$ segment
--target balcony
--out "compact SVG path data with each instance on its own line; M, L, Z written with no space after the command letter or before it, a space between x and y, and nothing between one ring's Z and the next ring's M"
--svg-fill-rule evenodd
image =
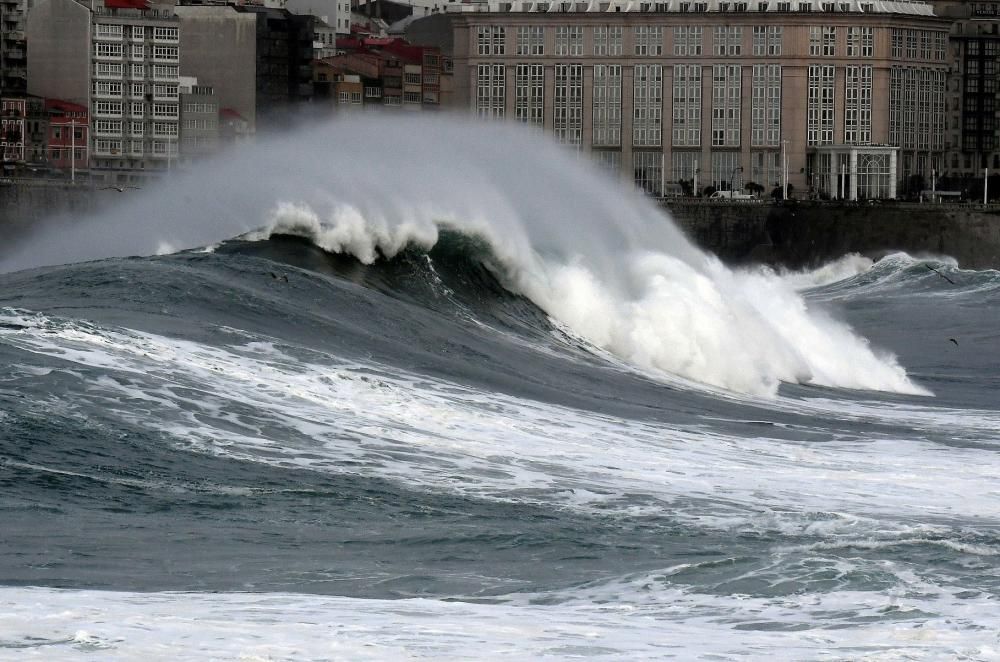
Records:
M119 119L123 118L123 112L104 111L96 110L93 113L93 117L98 118Z
M93 153L94 156L119 156L122 150L120 141L99 140L95 140L94 144Z
M171 36L157 35L154 28L154 33L152 38L152 42L156 44L166 44L171 45L179 43L179 39L178 35Z
M93 34L94 40L108 42L119 42L123 41L123 35L120 33L106 33L96 30L95 30Z
M110 129L99 129L95 127L93 131L94 136L99 137L106 137L117 138L121 136L121 129L116 130Z
M177 82L179 75L176 70L171 70L170 72L164 71L164 67L153 67L152 80L160 82Z
M161 63L176 64L179 62L179 58L178 54L168 55L160 53L156 53L155 48L150 61L157 63Z
M113 99L115 100L122 99L122 94L120 89L116 92L109 90L105 90L95 89L93 95L93 99Z

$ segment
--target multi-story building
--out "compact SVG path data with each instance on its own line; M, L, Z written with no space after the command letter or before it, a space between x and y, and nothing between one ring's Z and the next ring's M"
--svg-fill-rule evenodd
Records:
M0 96L8 96L25 93L27 86L26 53L25 24L29 6L28 0L0 0Z
M84 106L60 100L45 100L45 107L48 114L46 149L47 155L47 166L68 173L74 178L78 177L88 171L89 130L88 109Z
M544 129L560 142L591 153L596 160L634 180L637 185L656 195L666 181L726 189L756 183L770 189L786 179L799 193L837 197L895 197L900 179L942 165L946 151L944 117L950 19L935 16L931 3L916 1L817 0L689 1L502 2L492 1L448 7L454 11L455 102L484 117L508 118Z
M950 59L953 75L949 81L947 138L950 148L943 170L950 178L962 178L982 174L985 167L1000 171L1000 124L997 119L1000 103L1000 1L957 2L937 0L933 2L936 13L952 20Z
M197 79L181 76L180 87L180 113L181 122L180 135L182 160L186 161L210 156L219 150L220 142L219 115L220 110L217 98L212 87L198 84Z
M23 162L25 158L26 128L26 121L27 111L25 98L0 98L0 159L5 162Z
M28 20L28 38L31 45L28 59L29 91L40 96L58 98L90 108L90 168L92 176L111 182L124 183L143 179L150 173L169 168L178 155L179 119L179 26L172 5L154 5L142 0L98 0L86 6L71 0L41 0L33 9Z

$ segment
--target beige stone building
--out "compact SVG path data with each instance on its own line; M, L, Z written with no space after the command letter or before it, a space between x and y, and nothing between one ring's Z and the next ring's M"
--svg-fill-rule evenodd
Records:
M810 194L854 199L896 197L898 184L910 175L942 169L946 154L946 93L950 67L949 33L954 20L935 15L933 3L910 1L686 1L500 2L492 1L455 6L455 102L484 117L508 118L541 128L563 143L585 151L654 195L668 182L684 182L685 187L737 189L752 181L769 190L787 180L800 198Z

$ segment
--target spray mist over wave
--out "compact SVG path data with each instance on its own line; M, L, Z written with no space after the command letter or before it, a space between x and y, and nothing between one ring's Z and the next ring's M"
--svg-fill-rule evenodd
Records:
M260 240L278 232L305 235L327 250L350 253L366 264L410 245L433 246L442 227L487 240L497 261L492 266L507 286L525 296L587 340L644 369L663 371L738 392L774 395L780 381L924 394L928 393L911 382L892 356L877 354L845 325L809 308L792 286L773 274L732 271L692 246L654 204L640 194L612 183L569 151L546 142L539 134L507 125L478 123L459 117L409 119L352 118L312 126L237 151L170 180L104 215L38 234L19 246L19 254L0 262L0 272L63 262L203 246L246 233Z

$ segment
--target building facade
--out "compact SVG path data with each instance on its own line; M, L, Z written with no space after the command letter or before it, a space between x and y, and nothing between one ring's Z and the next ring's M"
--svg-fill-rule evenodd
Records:
M27 88L26 47L25 25L29 7L29 0L0 0L0 96L8 96L18 94L24 94Z
M661 2L488 2L455 7L455 102L483 117L514 119L553 134L557 141L591 153L594 159L657 195L667 182L682 182L686 188L738 189L753 181L768 191L787 180L797 193L850 199L896 197L898 182L909 174L941 167L945 159L945 101L950 62L948 38L952 20L936 16L929 2L804 1L694 2L672 0Z
M32 46L28 58L29 92L40 96L63 99L89 108L90 174L107 182L124 183L140 181L150 174L169 168L178 155L179 123L179 26L171 5L154 5L141 0L98 0L91 6L84 6L72 0L43 0L33 9L28 22L28 38Z

